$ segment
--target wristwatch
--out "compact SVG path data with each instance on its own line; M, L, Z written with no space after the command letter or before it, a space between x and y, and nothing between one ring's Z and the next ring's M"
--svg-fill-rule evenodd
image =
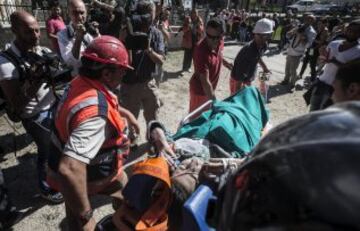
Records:
M80 215L80 219L81 223L83 226L88 223L93 216L93 209L91 209L85 212Z

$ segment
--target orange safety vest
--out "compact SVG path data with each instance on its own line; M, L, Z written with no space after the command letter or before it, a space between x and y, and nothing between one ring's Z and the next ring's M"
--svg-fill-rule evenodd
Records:
M139 214L132 206L128 205L125 197L125 202L121 206L114 214L112 220L117 230L126 231L164 231L168 230L168 211L171 201L171 185L169 167L165 158L161 156L150 158L142 162L136 164L133 169L133 176L138 174L149 175L159 180L163 186L159 186L160 190L158 194L149 207L143 214Z
M54 147L49 158L49 166L53 171L57 172L58 167L62 154L63 147L68 140L73 130L80 124L90 118L100 116L107 118L107 122L111 124L115 131L111 138L105 141L97 155L105 155L109 156L109 151L114 159L110 165L114 167L105 176L103 171L101 175L96 171L101 171L99 165L90 163L87 167L87 178L91 183L98 182L94 187L88 189L89 194L95 194L103 189L112 182L120 177L122 173L122 165L124 156L128 154L129 148L129 140L124 133L126 126L126 122L121 116L118 109L119 107L117 99L115 95L111 93L98 81L85 77L77 76L70 84L58 106L55 116L55 130L52 136L52 147ZM60 187L51 178L49 184L57 189Z

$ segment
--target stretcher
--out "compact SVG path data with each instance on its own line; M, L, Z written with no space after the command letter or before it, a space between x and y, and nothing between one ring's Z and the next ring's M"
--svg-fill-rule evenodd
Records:
M166 195L168 188L163 186L161 193L154 193L154 188L161 182L172 182L160 185L170 186L172 201L176 201L180 198L185 199L191 197L190 202L185 204L183 215L189 219L192 217L193 225L196 225L197 219L201 217L197 212L205 210L196 206L198 196L191 196L200 183L207 184L207 188L211 189L212 193L207 190L201 190L210 198L227 178L242 162L246 155L260 139L262 130L265 126L269 116L260 92L254 87L246 87L223 101L210 101L206 103L180 121L180 125L176 134L170 137L174 145L183 139L204 139L209 141L209 156L194 155L190 156L173 156L159 147L154 148L160 151L149 156L147 160L138 163L133 166L136 172L147 172L147 174L139 174L131 177L123 192L125 203L129 203L126 211L116 211L114 219L118 213L124 218L124 214L130 214L129 208L133 208L142 215L138 214L134 217L130 217L126 219L138 221L133 223L135 228L140 222L143 226L147 221L141 220L147 213L152 220L144 230L165 230L164 221L168 221L168 226L176 227L180 231L181 216L173 211L182 210L183 203L163 202L163 206L168 206L168 213L157 217L158 211L148 211L155 204L159 204L156 194ZM116 230L112 216L108 216L100 221L98 225L98 230ZM146 162L153 162L150 158L159 158L166 161L169 172L164 175L164 168L157 169L155 165L147 166ZM163 129L165 135L164 127L159 123L153 123L149 128L147 135L151 144L156 144L150 140L151 130L157 126ZM184 230L197 230L193 227L182 226ZM168 174L169 179L163 177ZM256 129L250 132L249 129ZM140 171L139 168L145 168ZM207 109L211 104L211 108Z
M269 114L266 108L264 99L260 92L253 86L246 86L235 94L222 101L207 102L181 120L179 128L173 138L175 140L185 137L199 139L206 139L211 143L216 144L226 151L230 153L232 157L243 157L252 150L261 138L262 132L269 120ZM207 108L211 105L211 108L205 111L202 111Z

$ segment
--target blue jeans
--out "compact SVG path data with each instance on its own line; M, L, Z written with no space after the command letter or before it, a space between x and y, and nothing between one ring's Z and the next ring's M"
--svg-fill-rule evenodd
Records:
M38 181L40 189L44 191L48 191L50 189L46 181L47 162L49 153L51 128L52 124L52 115L51 110L47 110L49 111L44 111L35 116L30 118L24 119L22 121L23 126L28 134L30 134L32 138L37 146L38 152L37 165Z

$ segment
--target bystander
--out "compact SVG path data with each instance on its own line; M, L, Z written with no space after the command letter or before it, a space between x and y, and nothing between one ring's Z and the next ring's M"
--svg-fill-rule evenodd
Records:
M62 30L66 27L62 17L61 16L61 9L58 3L54 3L51 7L50 5L51 14L46 23L46 27L48 36L51 42L52 50L57 53L60 54L60 49L59 49L57 33Z

